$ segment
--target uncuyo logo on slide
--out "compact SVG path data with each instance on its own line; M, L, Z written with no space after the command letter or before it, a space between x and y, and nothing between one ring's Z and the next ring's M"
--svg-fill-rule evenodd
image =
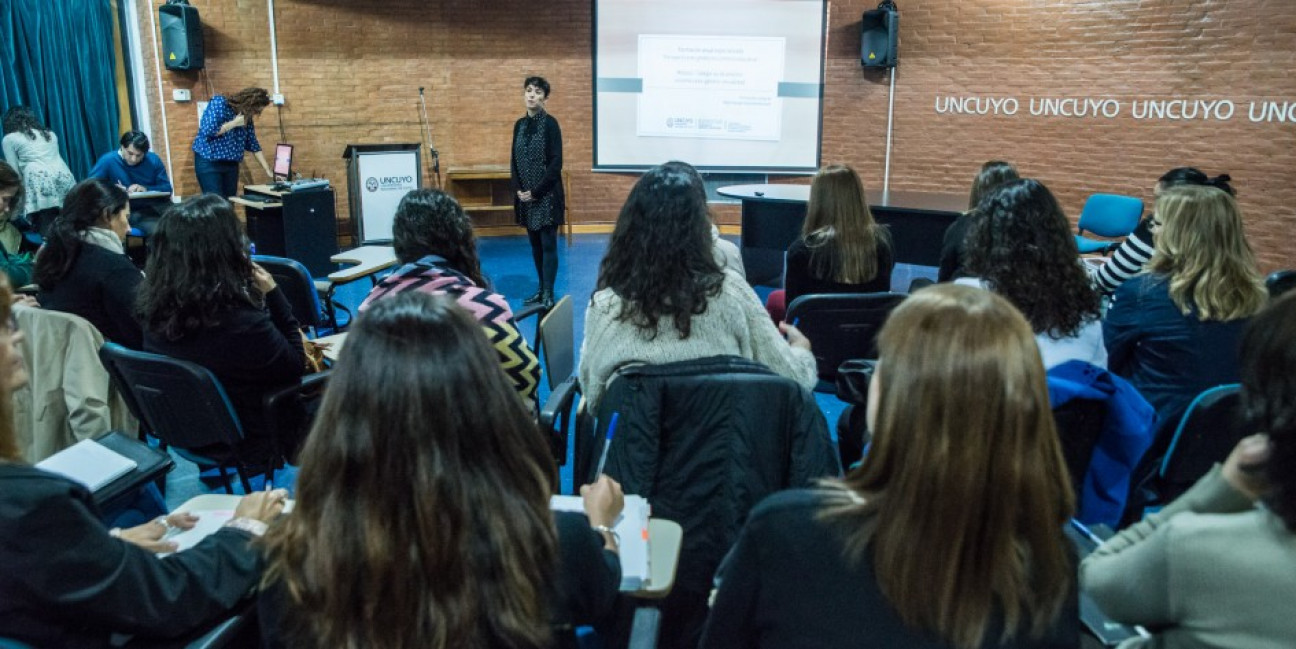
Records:
M366 179L365 185L366 189L370 192L376 192L379 187L379 181L374 177L370 177Z

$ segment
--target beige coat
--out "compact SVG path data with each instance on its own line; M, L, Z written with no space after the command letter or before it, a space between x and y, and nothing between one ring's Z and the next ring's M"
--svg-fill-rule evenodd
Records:
M13 394L19 446L26 461L35 463L77 442L110 430L118 430L133 434L137 424L126 408L125 402L111 385L108 373L102 366L97 354L104 341L103 336L84 318L62 312L16 305L14 315L25 339L21 349L29 376L28 384Z

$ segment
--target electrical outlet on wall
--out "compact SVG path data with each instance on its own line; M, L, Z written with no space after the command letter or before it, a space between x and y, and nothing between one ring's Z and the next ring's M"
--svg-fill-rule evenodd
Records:
M173 100L177 102L187 102L192 100L191 90L187 89L173 89Z
M285 102L285 98L283 94L277 93L272 95L271 96L271 101L274 105L278 106L282 106Z

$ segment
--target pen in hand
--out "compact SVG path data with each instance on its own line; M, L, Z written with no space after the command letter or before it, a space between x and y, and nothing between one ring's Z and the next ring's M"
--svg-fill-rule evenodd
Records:
M604 470L609 450L618 421L620 413L614 412L611 417L606 434L605 443L600 456L595 475L596 481L598 476L602 475Z

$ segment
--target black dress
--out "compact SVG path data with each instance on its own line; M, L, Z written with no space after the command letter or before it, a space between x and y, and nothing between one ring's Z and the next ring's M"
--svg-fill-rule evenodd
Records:
M0 462L0 613L0 638L19 640L34 647L89 648L107 647L111 632L164 637L175 636L215 622L254 589L261 575L261 555L250 546L250 533L224 527L188 550L163 558L127 542L111 537L100 521L88 492L81 485L29 466Z
M515 197L515 219L517 224L533 231L562 225L564 221L565 196L562 181L562 136L558 121L545 111L525 116L515 122L511 159L511 183L513 191L532 191L532 202L524 203Z

